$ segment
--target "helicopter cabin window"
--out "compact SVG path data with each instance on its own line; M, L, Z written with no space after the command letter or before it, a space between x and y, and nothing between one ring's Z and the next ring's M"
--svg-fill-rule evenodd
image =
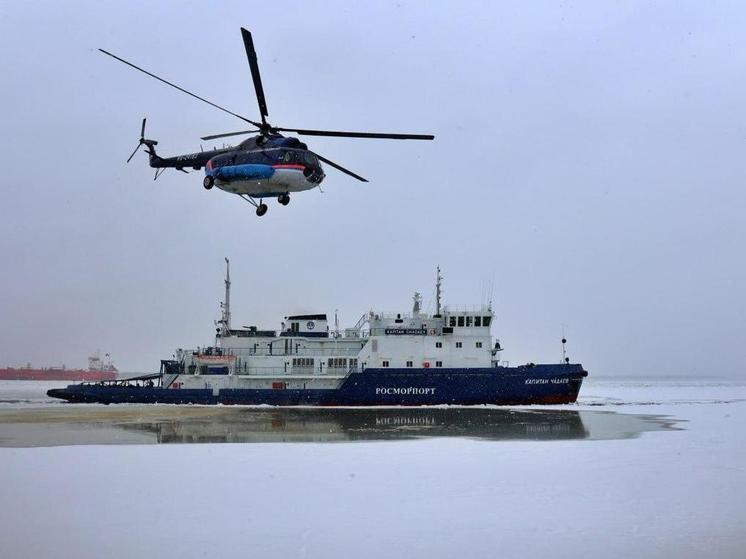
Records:
M483 317L483 325L484 327L488 327L490 326L491 318L490 316L487 316Z
M481 316L477 316L475 317L474 318L474 326L477 327L481 327L482 325L481 321L482 317Z
M464 327L464 316L459 316L458 319L458 327Z

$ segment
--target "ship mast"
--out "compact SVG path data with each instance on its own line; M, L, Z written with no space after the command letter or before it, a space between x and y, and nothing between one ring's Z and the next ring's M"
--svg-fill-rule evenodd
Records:
M436 312L435 316L440 318L441 314L441 285L442 277L440 272L440 268L438 265L437 269L436 284Z
M221 335L225 336L230 336L231 319L230 304L230 288L231 284L230 277L230 269L229 260L226 256L225 260L226 264L226 276L224 281L225 285L225 292L224 301L221 305L222 309L222 315L221 319L222 329Z

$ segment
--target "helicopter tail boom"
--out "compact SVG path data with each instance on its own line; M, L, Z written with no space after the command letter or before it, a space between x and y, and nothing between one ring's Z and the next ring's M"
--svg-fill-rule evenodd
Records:
M137 146L127 160L128 164L142 145L149 157L149 167L158 169L173 168L180 170L190 167L197 170L205 166L209 160L217 154L232 150L232 148L211 150L165 158L158 155L155 148L158 143L156 140L148 139L144 136L146 122L146 118L142 118L141 133Z

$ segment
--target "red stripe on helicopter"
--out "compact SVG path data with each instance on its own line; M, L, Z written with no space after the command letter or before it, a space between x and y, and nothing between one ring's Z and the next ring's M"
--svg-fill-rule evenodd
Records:
M274 169L294 169L301 170L301 171L305 169L305 165L293 164L278 164L273 166Z

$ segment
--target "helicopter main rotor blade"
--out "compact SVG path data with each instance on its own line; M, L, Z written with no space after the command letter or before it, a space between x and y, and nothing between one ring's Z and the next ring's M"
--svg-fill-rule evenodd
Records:
M368 182L366 179L343 167L324 157L318 154L319 153L311 152L320 160L337 169L342 172L351 176L362 182Z
M256 54L251 33L246 28L241 28L242 35L251 72L256 95L261 116L262 123L266 124L266 118L268 115L268 110L266 105L266 101L264 93Z
M330 131L302 129L280 128L273 128L277 131L292 132L302 135L341 137L362 138L385 139L412 140L433 140L435 135L409 134L385 133L351 132L343 131Z
M218 105L183 88L123 59L103 49L99 48L98 50L103 53L135 69L168 85L224 112L251 124L258 127L260 124Z
M255 133L259 130L247 130L245 131L241 131L235 132L225 133L210 135L203 137L201 137L201 140L208 140L225 137L248 134Z

